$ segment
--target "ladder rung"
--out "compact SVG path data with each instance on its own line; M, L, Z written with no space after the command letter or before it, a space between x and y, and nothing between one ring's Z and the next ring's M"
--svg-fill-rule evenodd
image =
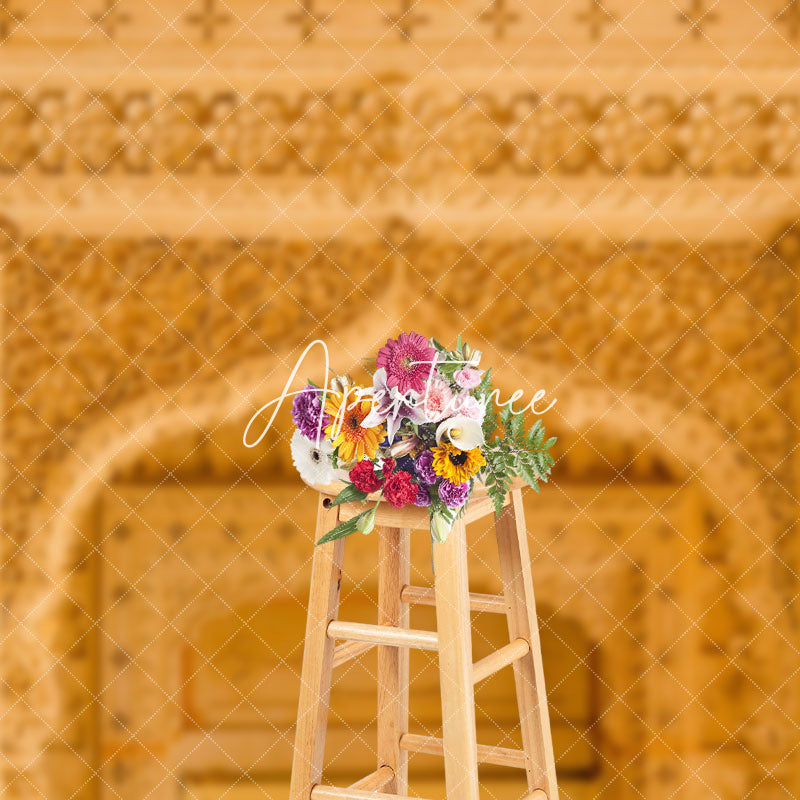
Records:
M352 790L374 791L379 791L385 788L388 783L394 778L395 774L393 769L387 765L383 765L373 772L353 784L348 788Z
M529 643L524 638L518 638L473 664L473 684L487 678L506 666L526 656L530 651Z
M348 788L338 788L320 785L315 785L311 791L311 800L419 800L416 798L410 798L404 795L389 794L372 791L367 791Z
M494 595L470 592L470 610L489 613L506 614L507 608L504 598L499 595ZM434 588L429 588L406 585L401 591L401 600L405 603L434 606L436 605Z
M438 650L438 637L435 632L419 630L413 630L395 627L334 620L328 624L327 632L328 638L362 642L366 642L376 645L407 647L429 650Z
M350 641L337 646L334 651L333 666L335 668L371 650L374 645L367 642Z
M537 789L533 792L525 797L524 800L548 800L547 794L542 790Z
M483 763L524 769L526 765L526 759L524 751L495 746L477 744L478 763ZM416 734L404 734L400 739L400 748L409 752L416 752L443 756L444 750L441 738L425 736Z

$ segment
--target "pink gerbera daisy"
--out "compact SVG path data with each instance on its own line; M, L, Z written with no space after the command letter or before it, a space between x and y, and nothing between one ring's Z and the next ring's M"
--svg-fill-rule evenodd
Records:
M388 387L397 388L400 393L405 395L410 391L422 393L433 368L435 353L427 338L417 333L401 333L396 340L389 339L377 354L376 365L385 369Z

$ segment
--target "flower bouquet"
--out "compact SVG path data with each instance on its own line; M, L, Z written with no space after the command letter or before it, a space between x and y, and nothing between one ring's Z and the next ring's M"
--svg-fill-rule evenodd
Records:
M454 350L449 350L433 339L411 332L387 341L373 361L372 387L358 387L346 376L336 376L326 388L309 383L293 400L292 417L297 428L291 440L292 459L303 480L312 485L327 485L338 479L346 483L332 504L360 501L369 506L355 517L336 526L318 541L318 545L359 531L367 535L374 527L377 504L367 501L374 493L396 509L410 504L429 508L432 542L445 542L455 520L463 513L477 481L483 483L499 514L513 479L519 476L538 491L538 483L547 479L554 461L549 451L557 439L547 436L539 419L526 432L523 414L513 412L511 402L497 411L498 392L491 387L491 370L480 371L481 354L459 340Z

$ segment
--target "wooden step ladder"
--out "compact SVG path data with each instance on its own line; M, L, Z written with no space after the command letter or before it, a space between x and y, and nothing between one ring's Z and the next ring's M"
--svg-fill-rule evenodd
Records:
M504 593L502 597L468 592L466 523L495 512L488 496L475 492L466 513L456 523L446 543L433 547L435 579L433 589L410 586L409 550L411 528L428 528L428 509L412 507L397 510L381 502L376 517L379 548L378 624L346 622L337 618L345 538L317 547L314 553L289 800L391 800L408 797L408 753L419 752L443 756L447 800L479 800L478 763L487 763L525 769L529 792L524 800L557 800L558 794L521 490L510 491L502 514L494 518ZM321 785L327 718L333 669L374 647L378 648L377 770L345 789ZM523 750L477 744L473 685L510 664L514 670L523 744ZM408 733L409 651L412 647L438 652L442 705L442 739ZM473 664L470 610L508 615L509 644ZM360 504L331 505L331 496L321 493L315 539L364 509ZM409 606L414 604L436 606L437 632L409 629Z

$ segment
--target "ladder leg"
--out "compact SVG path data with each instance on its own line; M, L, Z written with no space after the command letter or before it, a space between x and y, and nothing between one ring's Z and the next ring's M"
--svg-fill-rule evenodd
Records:
M512 492L511 502L496 519L496 532L504 593L508 610L509 633L512 641L517 638L525 638L530 644L529 654L513 664L520 717L523 746L526 756L526 769L529 791L543 790L548 800L557 800L558 792L537 618L521 492L518 488Z
M439 640L439 657L443 726L443 743L447 800L479 800L478 769L475 712L472 673L472 652L467 561L466 529L462 519L455 524L446 542L433 544L437 625Z
M408 731L409 648L404 647L378 646L378 674L377 752L379 768L385 765L391 767L395 776L383 791L389 793L403 795L408 795L408 753L400 748L400 737ZM379 557L378 624L404 628L409 628L409 606L401 601L400 592L410 581L409 555L410 541L410 530L398 528L379 528Z
M345 539L342 538L315 548L313 557L301 682L289 798L293 800L309 800L313 786L321 781L335 642L327 636L327 626L338 614L342 565ZM315 541L337 524L338 508L326 509L321 496L317 518Z

